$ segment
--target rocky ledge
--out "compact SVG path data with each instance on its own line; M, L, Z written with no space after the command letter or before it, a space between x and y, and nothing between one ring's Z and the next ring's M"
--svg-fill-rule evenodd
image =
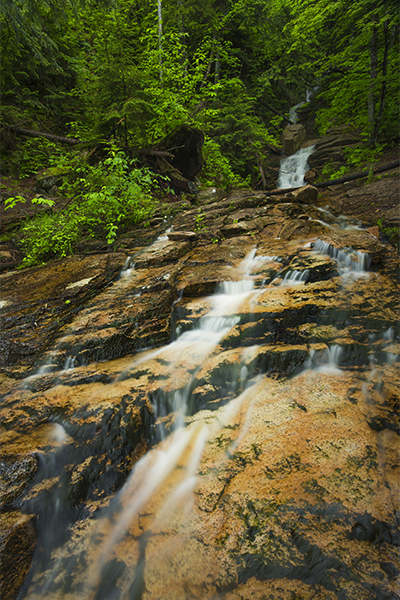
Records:
M283 197L243 191L177 213L168 223L158 220L153 231L131 232L122 239L117 253L74 256L39 268L2 274L1 442L3 598L132 598L145 600L190 598L238 600L257 599L395 599L399 583L399 397L398 254L351 217L336 216L324 203L311 186Z

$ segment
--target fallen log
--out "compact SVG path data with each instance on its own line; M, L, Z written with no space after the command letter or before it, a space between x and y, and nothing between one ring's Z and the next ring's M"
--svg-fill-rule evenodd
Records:
M10 130L14 131L19 134L29 137L42 137L48 139L57 143L63 143L71 145L75 145L83 143L82 141L75 138L68 138L61 136L53 134L24 129L14 125L6 125Z
M349 175L336 179L328 181L311 184L315 187L320 188L328 187L331 185L336 185L361 178L366 177L370 174L370 170L366 170L361 172ZM382 166L371 170L373 174L374 174L386 171L400 166L400 159Z
M287 117L282 113L280 112L264 100L261 100L262 105L272 112L280 116L289 124L294 124L292 120Z
M360 172L349 175L336 179L323 182L311 183L312 186L318 188L325 188L333 185L337 185L351 181L361 178L366 177L370 174L369 169L364 171ZM400 159L392 162L373 169L371 173L375 174L387 171L400 166ZM266 195L283 195L304 186L298 186L290 188L278 189L268 191L261 192Z

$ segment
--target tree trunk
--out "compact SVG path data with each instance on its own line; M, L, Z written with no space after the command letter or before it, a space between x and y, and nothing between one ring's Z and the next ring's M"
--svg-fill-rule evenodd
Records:
M160 78L161 86L163 83L163 64L162 41L163 34L162 27L162 0L158 0L158 36L159 54L159 58Z
M80 140L72 138L68 138L52 134L46 133L30 130L24 129L17 126L11 125L5 125L10 129L21 135L29 137L43 137L57 143L62 143L70 145L74 145L84 143Z
M378 137L380 124L383 113L385 102L387 82L386 78L387 74L387 66L389 47L389 30L387 21L385 21L384 26L384 54L382 64L382 76L383 78L380 96L380 100L378 113L376 117L374 127L371 146L375 147L378 141Z
M372 26L370 44L370 82L368 100L368 118L370 129L370 145L373 149L375 146L374 138L375 124L376 83L378 70L378 28L377 24L378 18L376 14L372 18Z

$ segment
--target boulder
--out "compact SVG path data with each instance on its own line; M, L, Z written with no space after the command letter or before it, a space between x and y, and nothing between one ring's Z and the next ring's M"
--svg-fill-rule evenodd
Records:
M168 235L168 239L172 241L192 241L196 240L197 236L196 232L190 231L174 231L167 234Z
M306 185L293 191L287 194L287 196L290 200L305 204L312 204L316 201L318 194L318 189L310 185Z
M204 135L200 130L183 124L181 127L171 133L151 147L142 152L149 166L157 172L183 177L186 180L191 180L200 172L203 165L202 148L204 141Z
M314 151L307 161L312 170L323 167L327 162L332 163L332 168L337 170L346 163L343 153L344 148L355 145L357 142L357 138L351 134L343 133L344 134L328 135L323 137L316 141Z
M307 171L306 172L304 176L305 181L307 181L310 183L312 183L317 177L317 172L314 170L311 169Z
M284 154L287 156L289 156L293 154L299 150L306 139L306 133L303 125L299 124L294 124L286 127L282 135L282 142Z

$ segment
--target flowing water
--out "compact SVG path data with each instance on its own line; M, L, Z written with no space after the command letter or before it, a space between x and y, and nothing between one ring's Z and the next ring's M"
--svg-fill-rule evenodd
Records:
M286 189L301 186L305 184L304 176L308 168L308 163L307 165L308 158L314 150L314 146L309 146L299 150L294 154L281 160L280 170L277 185L277 189Z
M179 550L166 539L157 554L157 563L151 563L151 538L172 530L188 520L195 500L199 466L208 440L221 434L235 415L242 414L241 423L227 449L227 456L234 456L250 426L261 376L254 373L250 365L258 347L247 346L222 386L221 396L226 398L225 406L217 419L190 419L200 410L193 395L194 383L198 373L212 356L220 350L222 342L241 322L244 305L252 306L258 297L280 287L306 286L310 271L287 270L283 278L280 273L269 283L256 288L253 273L261 265L282 260L279 256L258 255L255 247L237 268L238 280L222 282L215 294L205 300L210 309L197 320L194 328L182 332L177 328L174 340L168 346L146 353L135 360L119 378L132 377L154 359L168 364L168 373L179 372L185 364L190 373L178 390L160 389L151 399L153 408L152 443L155 447L146 453L136 464L124 486L83 532L81 539L62 542L65 547L70 547L71 557L54 549L51 559L49 553L55 541L45 535L41 545L48 545L37 560L39 571L44 568L45 576L34 575L31 587L19 596L32 600L40 598L120 599L133 600L145 597L145 573ZM331 258L337 263L342 281L350 273L367 276L368 256L350 249L340 252L320 239L308 245L310 253ZM322 354L312 349L303 366L306 371L340 377L341 345L333 344ZM137 548L127 562L132 568L125 568L115 557L125 553L124 546L129 535L139 540ZM51 499L53 509L52 516L47 516L48 526L54 528L62 515L60 506L62 493ZM388 350L395 331L389 328L383 335ZM73 369L73 361L68 358L65 369ZM48 472L57 468L56 464L44 466ZM179 549L188 541L184 537L179 543ZM62 427L58 426L60 440L64 434ZM147 522L143 530L143 519ZM179 309L179 301L174 308ZM371 381L375 373L372 369Z
M366 485L361 477L354 483L335 463L342 459L362 470L362 460L352 454L359 444L353 429L365 427L361 420L351 427L349 413L343 410L334 393L346 376L350 382L348 395L350 408L358 402L374 427L382 427L375 419L376 394L382 394L382 370L397 363L396 327L390 314L377 324L367 339L360 325L359 297L376 281L368 254L349 247L339 249L319 237L282 244L276 240L265 249L254 247L232 272L231 280L222 281L213 295L203 298L200 304L182 297L173 305L171 343L138 354L110 381L93 393L95 402L108 402L124 383L139 394L143 373L149 382L158 381L146 392L150 407L144 420L148 450L135 458L135 464L118 492L105 499L98 492L91 516L72 513L67 505L73 482L63 472L75 459L71 429L67 423L58 422L53 433L62 447L48 459L42 460L36 481L61 481L40 496L39 541L33 568L17 600L35 600L181 600L188 598L233 600L252 596L228 594L252 577L264 586L255 598L282 597L278 588L267 588L267 581L285 582L288 597L301 592L303 585L322 586L330 593L340 588L332 573L356 586L337 547L346 546L358 522L366 532L368 523L350 509L353 487L360 514L370 509L361 493ZM287 188L302 184L310 147L281 162L280 188ZM304 508L293 508L297 477L322 463L334 448L319 483L314 478L298 487L317 498L307 518L305 496L298 500ZM392 481L386 459L392 436L379 430L376 455L383 474L378 487L387 491ZM319 520L327 518L329 527L345 523L341 543L324 540L319 550L312 535L323 535ZM348 231L359 229L358 223L321 209L323 227ZM351 492L344 500L329 496L329 467ZM64 370L54 382L54 395L66 377L78 370L73 353L64 359ZM252 492L262 435L266 435L265 455L270 458ZM135 264L129 257L114 289L127 286L135 271ZM323 305L318 323L314 303L306 300L309 287L314 285ZM324 298L326 280L332 278L338 295L337 307ZM293 319L295 305L302 315L301 330L308 342L300 344ZM35 383L55 369L50 357L33 378ZM289 444L276 461L279 468L271 475L277 444ZM301 529L308 518L319 522L313 534ZM319 435L330 427L345 428L333 432L330 443ZM105 471L112 470L112 446L98 452L111 453ZM86 478L90 483L90 453L85 456ZM315 438L318 455L313 456L307 445ZM229 491L246 467L248 475ZM327 546L335 547L334 557L325 557ZM154 251L166 240L161 236L153 244ZM236 500L246 485L245 501ZM369 461L368 477L372 477L373 459ZM269 394L264 410L259 400ZM358 346L348 335L355 330ZM310 422L300 429L303 417ZM372 303L372 291L364 296ZM30 390L32 379L23 383ZM305 458L298 458L306 447ZM320 420L312 422L314 412Z

